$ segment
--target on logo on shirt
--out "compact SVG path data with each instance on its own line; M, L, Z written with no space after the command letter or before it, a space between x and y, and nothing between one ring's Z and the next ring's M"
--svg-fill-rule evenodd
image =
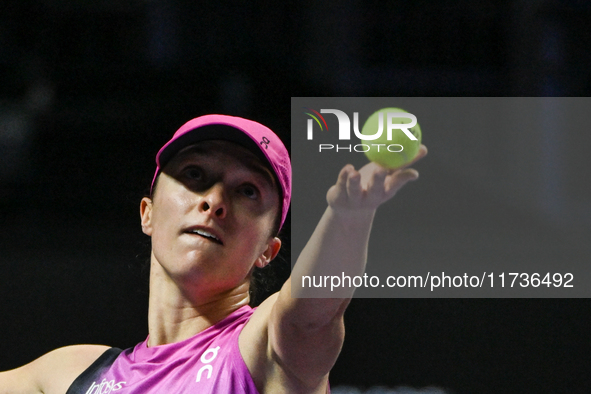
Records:
M204 352L200 358L200 361L205 364L207 364L200 368L197 374L196 381L200 383L203 372L207 369L207 379L210 379L213 372L213 367L209 364L217 357L220 346L214 348L208 349Z

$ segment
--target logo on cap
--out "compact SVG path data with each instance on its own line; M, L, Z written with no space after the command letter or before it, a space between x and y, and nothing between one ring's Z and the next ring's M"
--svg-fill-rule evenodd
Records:
M264 143L265 149L267 149L269 144L270 144L271 141L266 137L263 136L262 138L262 142L261 140L260 145L263 145Z

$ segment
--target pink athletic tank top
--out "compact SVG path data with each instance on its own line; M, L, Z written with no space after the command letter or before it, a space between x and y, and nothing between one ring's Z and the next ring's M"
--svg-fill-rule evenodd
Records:
M113 348L104 353L89 369L79 376L69 389L67 394L127 394L132 393L141 394L234 393L259 394L239 351L238 336L254 311L250 306L243 306L219 322L193 337L180 342L147 348L147 339L133 348L123 351Z

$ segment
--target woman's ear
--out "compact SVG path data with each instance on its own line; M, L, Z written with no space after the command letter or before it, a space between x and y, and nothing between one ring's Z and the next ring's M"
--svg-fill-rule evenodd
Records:
M141 222L142 230L146 235L151 236L152 234L151 218L152 210L152 200L147 197L143 197L140 204L140 208Z
M281 241L278 237L274 237L268 242L267 247L261 256L257 260L254 265L259 268L262 268L269 264L277 255L280 250L281 246Z

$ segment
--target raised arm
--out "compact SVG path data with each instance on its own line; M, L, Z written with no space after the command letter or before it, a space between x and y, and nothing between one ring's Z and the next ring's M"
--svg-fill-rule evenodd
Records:
M289 381L295 383L290 392L322 393L326 391L328 373L336 361L344 340L343 314L353 294L353 289L343 288L331 298L292 298L292 291L297 292L296 284L301 282L302 276L340 275L342 271L351 276L363 274L365 270L368 242L373 219L377 208L392 197L408 182L418 178L418 171L408 168L388 170L374 163L369 163L357 171L349 164L341 170L335 185L330 188L327 194L328 206L313 234L298 258L290 277L276 297L268 300L260 307L269 309L268 339L273 358ZM419 153L411 165L426 155L427 149L422 145Z

